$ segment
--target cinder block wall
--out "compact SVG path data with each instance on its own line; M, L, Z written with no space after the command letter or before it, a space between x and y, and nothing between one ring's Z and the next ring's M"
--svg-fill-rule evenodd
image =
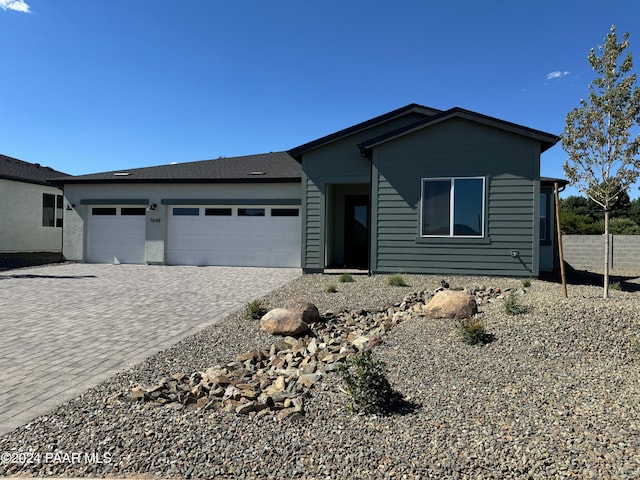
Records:
M596 273L602 273L604 269L604 239L602 235L563 235L563 248L565 261L573 268L577 270L585 270ZM640 275L640 235L610 235L610 265L612 274L627 275Z

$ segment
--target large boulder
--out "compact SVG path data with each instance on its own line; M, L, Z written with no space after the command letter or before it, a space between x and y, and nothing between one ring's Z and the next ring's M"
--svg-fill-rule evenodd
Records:
M309 330L309 326L303 321L301 315L284 308L275 308L263 316L260 321L260 327L265 331L273 335L288 335L293 336L302 334Z
M442 290L434 295L430 302L422 308L427 318L435 319L438 318L463 319L471 317L477 313L477 305L473 296L466 292L453 290Z
M308 324L320 322L320 315L317 307L313 304L302 298L297 298L295 299L290 299L286 301L283 308L288 310L299 316L303 322Z

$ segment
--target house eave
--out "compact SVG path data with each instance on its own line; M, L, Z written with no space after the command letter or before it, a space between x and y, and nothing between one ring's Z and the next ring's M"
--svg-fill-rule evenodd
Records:
M444 122L453 118L460 118L527 137L531 138L540 142L541 148L541 153L555 145L561 139L558 136L545 132L520 125L457 107L451 109L414 123L405 127L400 128L369 140L358 145L362 155L371 159L371 151L377 146L434 125Z
M302 159L302 155L323 146L343 138L357 133L412 113L416 113L428 116L437 115L443 111L413 103L400 108L374 118L357 124L322 137L291 149L286 152L301 164Z

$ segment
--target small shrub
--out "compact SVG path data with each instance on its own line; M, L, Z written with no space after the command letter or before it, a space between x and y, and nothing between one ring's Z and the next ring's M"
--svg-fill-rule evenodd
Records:
M633 348L636 353L640 354L640 341L635 341L633 344Z
M620 291L622 290L622 287L620 282L611 282L609 285L609 289L611 290Z
M402 276L398 274L397 274L390 276L388 281L388 285L393 286L397 286L402 287L407 286Z
M504 304L505 312L509 315L518 315L526 313L528 311L528 307L522 303L520 296L512 292L504 299Z
M469 318L461 321L459 324L459 331L463 342L472 345L476 345L488 343L490 337L486 332L484 323L478 320Z
M363 352L355 356L349 366L342 364L339 370L346 385L346 393L350 396L351 402L346 406L350 412L368 414L374 414L383 413L389 409L393 398L393 390L386 376L386 364L380 360L373 359L371 350L364 350Z
M335 293L337 292L337 288L335 284L328 284L325 290L328 293Z
M344 283L350 283L354 281L352 274L348 273L344 273L342 274L341 274L338 280L339 282Z
M531 280L529 279L524 279L523 278L522 283L523 288L529 288L531 285Z
M245 318L257 320L264 316L268 311L262 304L261 300L254 300L246 305L244 313Z

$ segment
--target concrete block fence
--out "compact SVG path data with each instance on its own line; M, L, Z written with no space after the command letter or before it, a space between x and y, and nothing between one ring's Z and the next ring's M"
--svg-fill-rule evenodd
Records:
M603 235L562 235L565 262L577 270L585 270L595 273L602 273L604 269L604 240ZM620 275L640 275L640 235L610 235L610 273Z

